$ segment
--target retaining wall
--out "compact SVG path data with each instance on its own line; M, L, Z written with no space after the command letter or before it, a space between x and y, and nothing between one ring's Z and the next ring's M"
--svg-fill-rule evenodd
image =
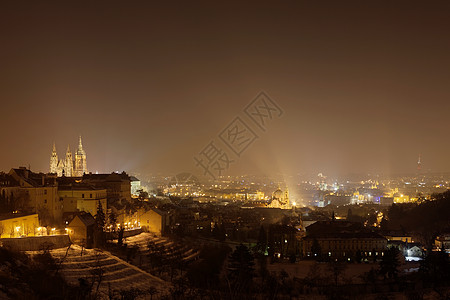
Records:
M5 247L18 251L37 251L45 249L53 249L66 247L70 244L69 235L54 235L52 236L40 236L34 237L12 238L6 238L0 239L0 242L4 248Z

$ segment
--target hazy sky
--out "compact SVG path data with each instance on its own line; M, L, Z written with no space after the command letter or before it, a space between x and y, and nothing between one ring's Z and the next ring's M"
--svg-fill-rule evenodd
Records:
M90 171L138 171L152 173L202 172L195 167L193 158L229 124L264 89L285 113L270 123L265 132L257 131L259 138L230 166L229 173L322 172L326 173L373 172L391 173L414 172L420 152L424 170L450 171L450 1L328 1L243 2L191 1L167 2L133 1L82 3L32 1L28 3L13 1L0 3L0 69L1 133L0 171L27 164L35 171L48 171L52 143L56 142L58 153L62 157L69 143L75 151L78 135L82 134Z

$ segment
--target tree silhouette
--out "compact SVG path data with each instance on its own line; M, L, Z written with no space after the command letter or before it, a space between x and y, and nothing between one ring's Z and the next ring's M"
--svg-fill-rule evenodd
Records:
M261 226L259 231L258 242L257 240L256 251L258 253L264 255L267 247L267 237L266 232L263 226Z
M439 285L450 282L450 260L448 254L444 251L435 251L429 253L421 263L420 272L423 277L424 281L429 282L435 285Z
M337 286L339 282L339 279L345 271L347 267L347 264L345 263L334 261L332 261L327 264L327 268L328 270L331 274L335 284Z
M111 211L111 214L110 212L108 219L110 227L111 225L112 231L113 232L115 232L117 221L117 217L115 213L113 212L115 211Z
M123 245L123 238L124 232L124 228L123 226L119 228L118 235L118 245L121 246Z
M396 247L392 247L387 250L386 250L382 259L380 262L380 273L386 280L386 278L393 279L397 278L398 274L398 268L400 264L399 258L400 252Z
M247 289L251 286L254 274L254 258L247 247L241 243L231 255L230 254L228 268L229 279L234 291L239 292L243 290L243 287Z
M95 216L95 222L96 226L94 232L94 241L95 247L99 247L104 245L106 240L106 236L105 235L104 230L106 223L106 217L103 211L102 205L100 201L99 200L97 208L97 212Z
M104 213L101 201L98 201L97 210L95 217L95 221L97 229L103 231L104 227L105 227L106 221L105 213Z

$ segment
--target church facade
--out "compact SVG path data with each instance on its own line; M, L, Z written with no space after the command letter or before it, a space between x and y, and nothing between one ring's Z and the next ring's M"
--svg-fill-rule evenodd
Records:
M289 198L289 193L287 187L284 192L279 188L273 193L271 201L268 205L268 207L272 208L291 209L292 207Z
M58 157L55 144L53 144L53 148L50 160L50 173L57 174L60 178L61 176L72 177L80 177L84 175L82 174L88 173L87 168L86 157L86 153L83 149L81 136L80 135L79 140L78 148L73 156L69 145L68 145L65 157L62 159L58 160Z

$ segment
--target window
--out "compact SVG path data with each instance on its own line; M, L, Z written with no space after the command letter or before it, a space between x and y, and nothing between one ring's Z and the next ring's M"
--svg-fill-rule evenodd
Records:
M47 195L47 191L48 190L44 189L44 195Z
M90 194L90 198L92 198L92 194Z
M82 194L82 198L84 198L84 194Z
M46 204L47 203L47 199L44 199L44 203Z

